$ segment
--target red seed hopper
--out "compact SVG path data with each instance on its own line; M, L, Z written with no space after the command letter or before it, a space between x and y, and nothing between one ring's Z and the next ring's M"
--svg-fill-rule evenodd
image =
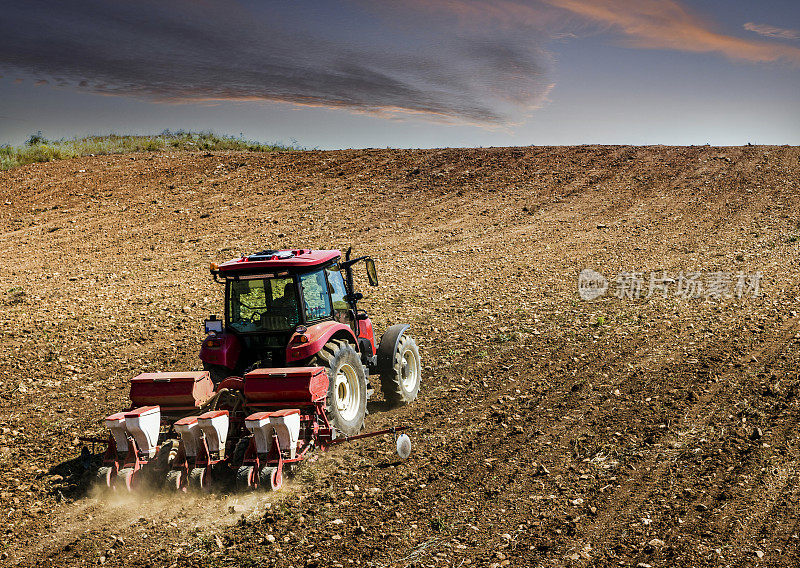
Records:
M253 405L268 405L277 403L294 402L311 403L325 398L328 392L329 380L324 368L320 367L289 367L287 368L255 369L245 375L244 392L246 399Z
M191 372L175 372L143 373L131 379L130 399L134 406L157 404L175 411L184 410L190 410L199 407L214 395L214 386L207 371L195 371Z

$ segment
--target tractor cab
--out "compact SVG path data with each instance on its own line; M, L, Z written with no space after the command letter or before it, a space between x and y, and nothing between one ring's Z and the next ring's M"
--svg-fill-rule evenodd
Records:
M210 269L216 280L225 284L225 307L224 320L220 321L213 316L206 324L207 336L200 357L218 380L230 374L241 374L254 366L271 367L300 364L313 355L306 347L320 332L327 340L333 335L352 342L366 365L376 355L375 341L371 323L365 312L357 310L357 301L362 297L353 290L352 265L363 260L367 265L367 273L371 284L378 285L373 259L363 257L351 260L348 251L345 260L341 260L341 252L334 250L318 251L300 249L296 250L269 250L232 260Z

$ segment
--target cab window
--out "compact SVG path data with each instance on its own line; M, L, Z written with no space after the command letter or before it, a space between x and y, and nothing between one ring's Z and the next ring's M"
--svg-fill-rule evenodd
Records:
M340 271L333 267L328 267L326 269L331 297L334 311L346 310L351 309L345 298L347 293L343 277Z
M326 269L327 276L335 320L348 325L353 325L353 320L351 308L346 299L347 292L342 274L335 265Z
M279 331L294 327L299 321L299 312L293 277L260 278L236 281L228 280L228 324L240 332Z
M308 321L316 320L332 316L331 299L327 285L324 271L320 270L315 272L304 274L300 276L306 317Z

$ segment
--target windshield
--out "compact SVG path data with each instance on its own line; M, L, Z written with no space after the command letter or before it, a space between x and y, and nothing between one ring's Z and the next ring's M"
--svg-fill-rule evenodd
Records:
M236 281L228 280L228 325L240 332L283 331L293 328L299 323L299 313L295 283L292 276L250 279Z

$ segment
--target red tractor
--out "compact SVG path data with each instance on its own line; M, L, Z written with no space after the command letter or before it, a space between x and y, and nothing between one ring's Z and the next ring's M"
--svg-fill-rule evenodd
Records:
M368 376L377 373L386 402L392 405L408 403L417 398L421 377L421 361L416 342L406 332L409 324L396 324L388 328L377 344L369 317L357 304L364 296L354 289L353 268L357 263L364 262L370 286L378 285L375 262L367 256L350 259L350 249L343 258L339 250L267 250L210 267L216 281L225 284L224 319L212 315L205 323L206 336L199 355L216 386L231 376L243 377L253 369L295 367L324 367L328 373L327 415L336 435L355 436L363 427L367 399L371 393Z
M370 284L377 285L375 265L369 257L352 258L335 250L299 250L269 250L210 267L214 278L225 285L224 320L212 315L204 324L207 334L200 352L205 371L143 373L131 379L130 407L104 418L109 434L98 481L109 489L126 488L131 491L142 482L184 491L191 487L204 489L234 479L237 487L279 489L286 471L290 471L312 451L356 439L392 433L396 436L405 426L360 434L365 418L369 374L379 374L384 397L391 405L414 401L420 388L421 363L417 345L405 332L407 324L389 326L377 347L370 318L357 306L363 295L354 291L353 265L364 261ZM411 442L406 434L396 437L398 453L407 458ZM103 439L84 438L94 443Z

